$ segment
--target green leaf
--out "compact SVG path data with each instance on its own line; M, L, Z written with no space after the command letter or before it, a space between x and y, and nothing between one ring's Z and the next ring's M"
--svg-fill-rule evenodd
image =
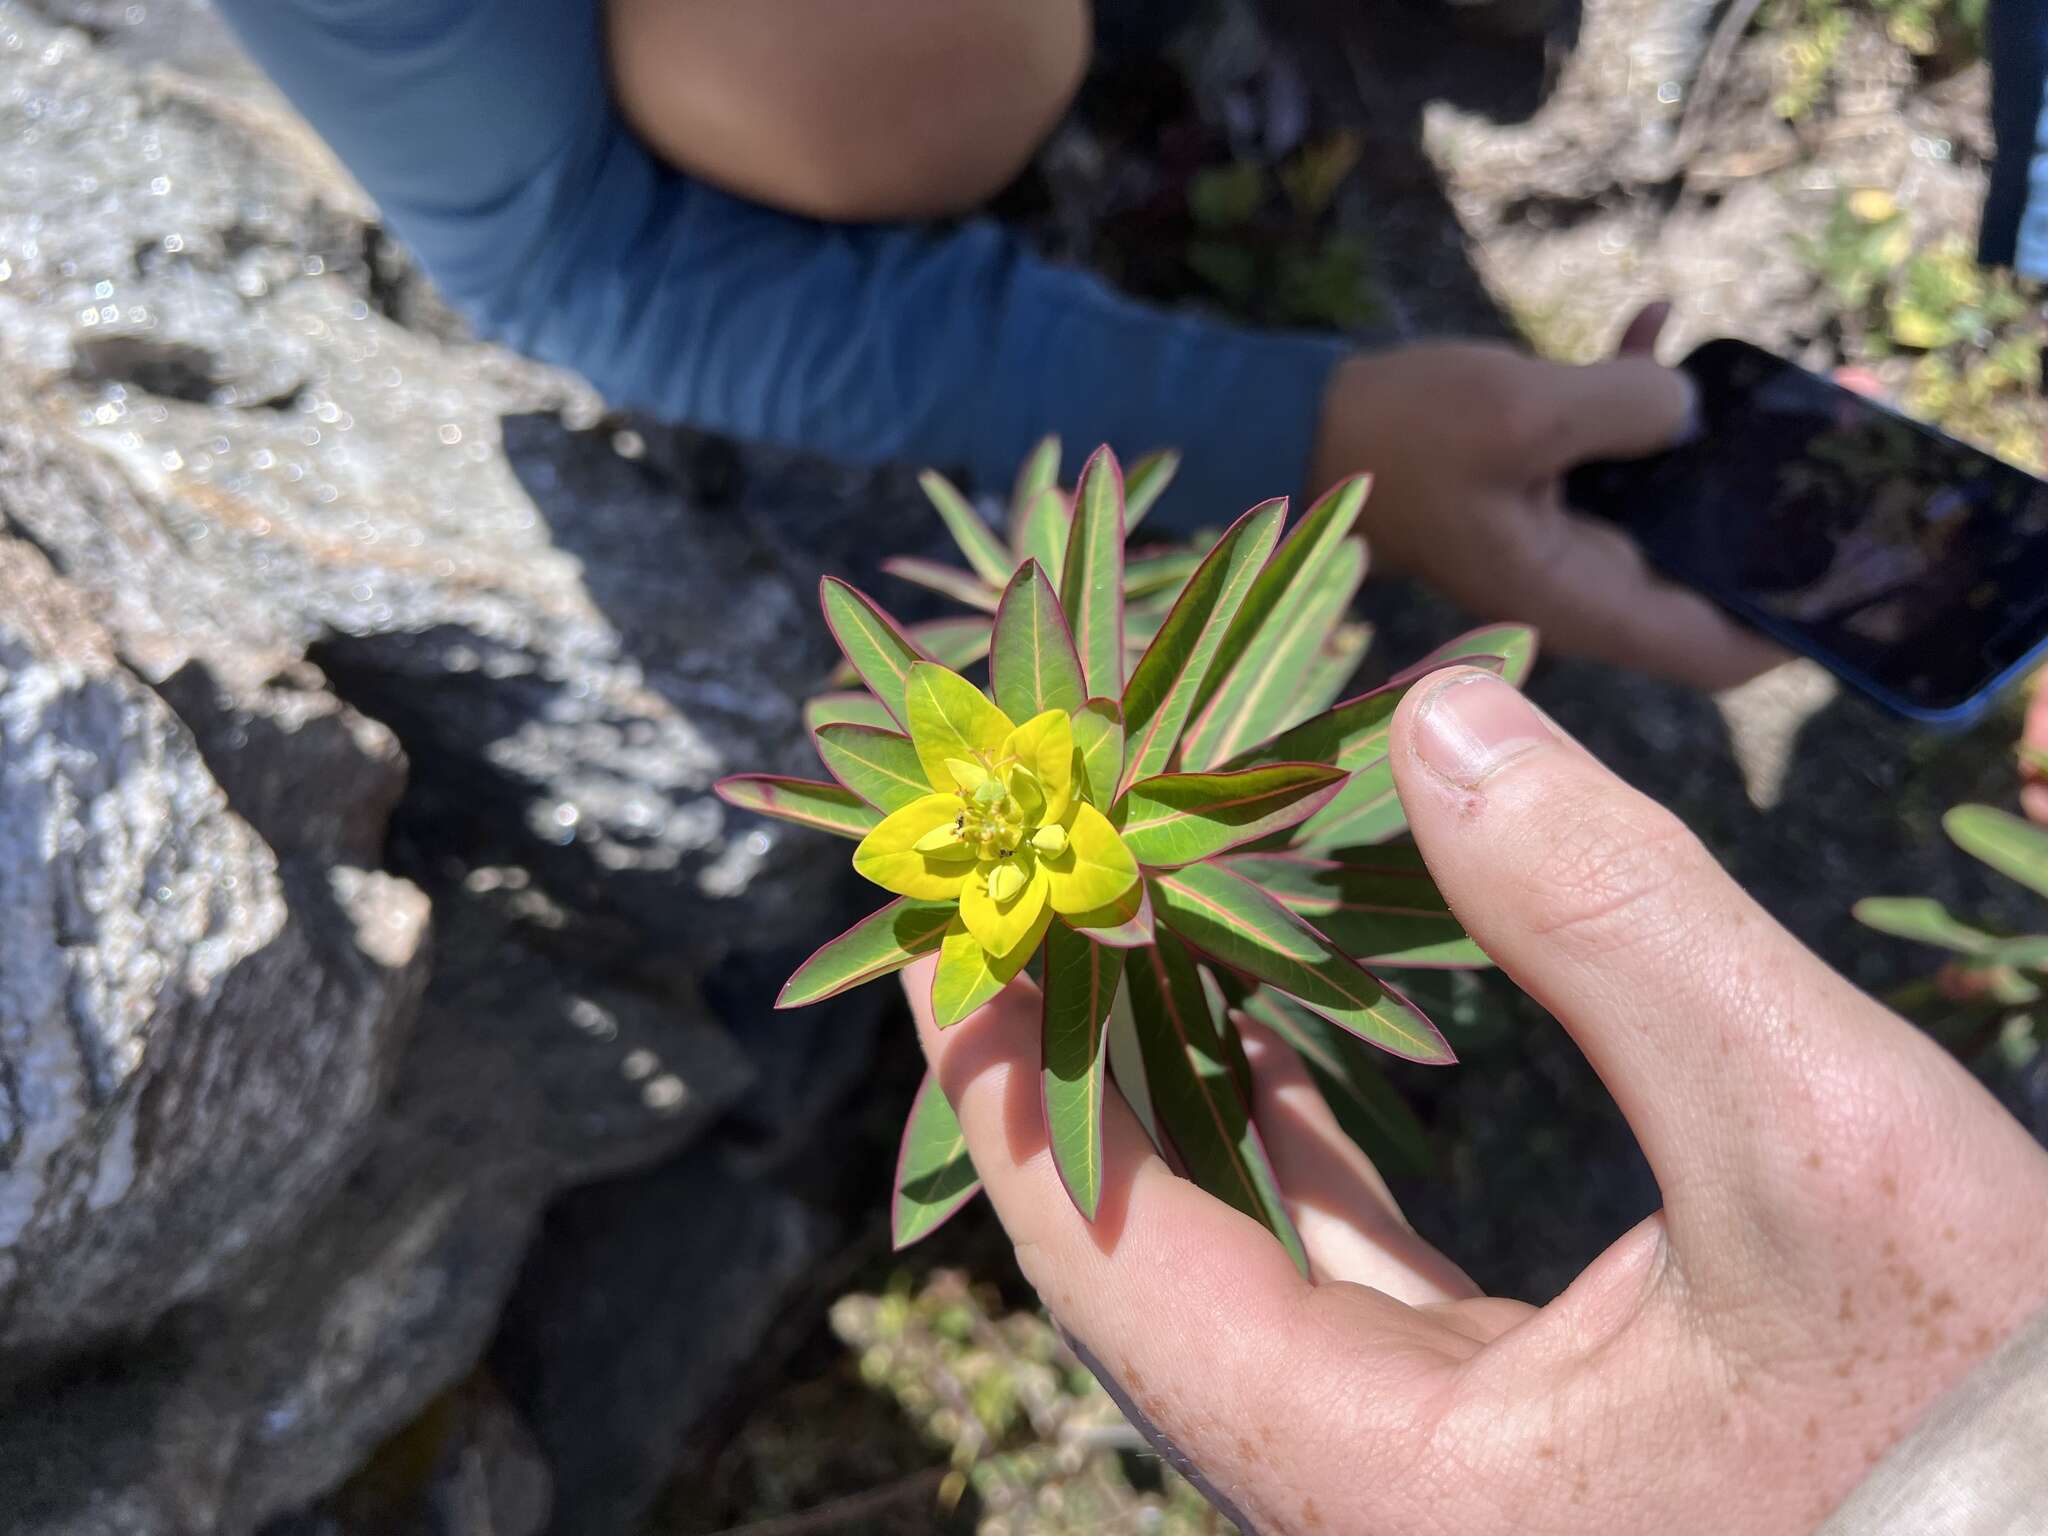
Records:
M937 946L958 905L954 902L927 902L898 898L821 947L791 976L774 1004L778 1010L802 1007L830 998L861 984L896 971Z
M1014 538L1020 560L1035 559L1055 586L1061 577L1072 521L1065 496L1056 485L1041 492L1017 514Z
M1527 625L1500 622L1471 630L1435 650L1404 673L1409 679L1453 664L1479 664L1495 660L1500 664L1489 668L1519 689L1532 671L1538 650L1538 633Z
M813 732L828 724L855 724L893 730L898 724L885 706L872 695L863 691L837 691L814 696L804 704L804 723Z
M1415 848L1408 843L1375 847L1338 849L1323 857L1294 852L1237 854L1224 861L1229 870L1253 882L1323 934L1339 950L1366 964L1437 969L1485 967L1492 964L1482 949L1464 933Z
M2048 936L2030 936L1999 940L1986 958L2000 967L2033 971L2048 971Z
M899 1252L927 1235L964 1207L980 1187L961 1127L934 1074L927 1072L915 1096L900 1145L892 1201L892 1235L894 1248Z
M812 733L819 753L831 775L854 794L886 813L934 793L910 738L896 732L846 724L824 725Z
M938 512L957 545L977 575L992 588L999 590L1009 579L1012 563L1008 552L965 496L937 471L927 470L919 478L919 484Z
M1225 1040L1223 1030L1235 1028L1217 1019L1186 947L1163 935L1160 945L1132 952L1126 972L1151 1102L1161 1130L1194 1183L1269 1228L1305 1274L1308 1265L1232 1066L1237 1054Z
M1234 769L1277 761L1329 761L1351 773L1351 778L1337 796L1300 827L1288 841L1298 847L1319 849L1381 842L1401 831L1407 823L1396 793L1387 753L1392 719L1406 691L1435 668L1426 663L1402 672L1385 684L1289 728L1232 758L1224 767ZM1497 656L1473 656L1466 663L1497 672L1506 663Z
M743 774L724 777L713 786L720 798L736 808L858 840L881 821L882 814L840 785L765 774Z
M1127 748L1126 781L1166 771L1169 766L1182 729L1219 647L1276 543L1287 504L1278 499L1251 510L1227 531L1197 569L1133 672L1123 696Z
M989 654L992 628L990 619L977 615L963 615L921 622L908 627L906 634L927 656L952 670L963 671Z
M1057 435L1047 435L1037 443L1021 465L1013 487L1010 510L1013 527L1044 491L1058 489L1063 445ZM1020 544L1016 551L1020 559L1032 553Z
M1124 495L1125 504L1124 529L1126 536L1138 526L1156 505L1175 478L1181 462L1179 451L1157 450L1144 456L1133 464L1125 478Z
M1091 699L1072 716L1072 729L1084 772L1087 800L1104 809L1113 803L1123 767L1124 741L1120 706L1110 699Z
M924 655L955 671L964 671L988 655L991 638L991 620L987 616L975 614L953 616L911 624L904 628L904 636ZM843 686L860 681L850 663L842 660L830 679L834 685ZM880 720L860 723L878 723L886 727L892 723L885 710ZM820 722L806 719L813 728Z
M2000 873L2043 896L2048 896L2048 832L2021 818L1995 808L1979 805L1965 805L1952 808L1943 818L1944 827L1958 847Z
M854 672L901 726L908 727L904 690L912 666L926 658L887 613L852 585L829 576L820 581L821 602L829 628Z
M1221 642L1194 701L1194 718L1183 749L1184 762L1195 768L1210 766L1270 735L1287 708L1298 678L1364 578L1365 546L1349 538L1364 503L1368 481L1356 476L1326 494L1297 525L1257 577Z
M1026 560L1006 588L994 625L991 658L991 683L996 703L1013 721L1023 722L1050 708L1070 713L1083 707L1087 699L1079 660L1056 594L1035 560Z
M1314 655L1305 664L1297 680L1291 707L1274 725L1275 731L1285 729L1327 709L1345 695L1373 640L1373 628L1367 623L1343 622L1326 631Z
M1125 959L1122 951L1098 945L1056 921L1047 932L1043 984L1042 1098L1053 1161L1075 1207L1092 1222L1099 1204L1103 1177L1102 1110L1105 1082L1107 1024Z
M1166 1151L1147 1083L1135 1016L1130 1003L1130 987L1127 981L1116 993L1107 1030L1107 1053L1110 1077L1155 1147L1164 1155Z
M881 569L896 577L953 599L967 606L992 614L997 606L1000 589L989 585L972 574L939 562L915 557L898 556L883 559Z
M1010 978L995 971L980 944L973 939L956 913L942 934L940 961L935 971L930 1001L936 1027L943 1029L951 1027L993 998Z
M1228 773L1170 774L1143 779L1132 785L1124 800L1123 840L1141 866L1170 868L1204 859L1299 823L1337 793L1345 778L1343 771L1320 763L1276 764Z
M1345 540L1331 558L1322 580L1278 611L1234 669L1220 691L1200 711L1182 747L1183 764L1192 767L1214 765L1323 707L1323 696L1307 702L1304 685L1330 648L1370 638L1356 633L1361 626L1340 626L1350 632L1339 638L1340 621L1365 578L1366 547L1357 540ZM1360 647L1350 649L1344 675L1355 669Z
M1173 549L1165 552L1126 557L1124 590L1127 605L1158 598L1162 607L1171 607L1169 594L1178 594L1201 561L1202 553L1192 550Z
M1116 697L1123 688L1122 629L1123 625L1122 566L1126 530L1121 473L1114 454L1105 446L1089 458L1076 491L1074 516L1058 587L1091 696Z
M1422 1013L1258 887L1216 864L1200 864L1151 877L1153 904L1161 922L1218 961L1278 988L1357 1036L1398 1056L1429 1064L1448 1064L1456 1059L1447 1042Z
M1300 1055L1339 1124L1382 1173L1420 1175L1431 1171L1434 1162L1424 1126L1380 1069L1370 1050L1355 1038L1273 989L1260 987L1244 1003L1243 1012L1274 1031Z
M1963 954L1982 955L1991 950L1999 941L1992 935L1965 924L1952 917L1937 899L1922 897L1870 897L1857 902L1851 910L1858 921L1882 933Z

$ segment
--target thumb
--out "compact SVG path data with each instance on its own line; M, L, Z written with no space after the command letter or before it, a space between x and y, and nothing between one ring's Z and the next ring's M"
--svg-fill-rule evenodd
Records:
M1532 393L1545 403L1539 414L1542 430L1532 433L1531 449L1547 472L1559 473L1590 459L1641 457L1679 444L1698 432L1697 390L1688 375L1641 355L1633 354L1587 365L1536 363L1543 375L1533 381Z

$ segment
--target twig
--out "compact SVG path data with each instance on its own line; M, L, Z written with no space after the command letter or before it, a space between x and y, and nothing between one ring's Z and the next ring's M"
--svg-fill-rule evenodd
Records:
M1718 24L1693 81L1691 93L1667 158L1664 175L1654 179L1665 180L1680 174L1697 149L1706 129L1707 120L1733 59L1734 53L1761 5L1761 0L1734 0Z
M880 1486L838 1498L806 1510L726 1528L714 1536L809 1536L842 1528L849 1522L874 1514L918 1495L935 1495L948 1472L944 1467L926 1469Z

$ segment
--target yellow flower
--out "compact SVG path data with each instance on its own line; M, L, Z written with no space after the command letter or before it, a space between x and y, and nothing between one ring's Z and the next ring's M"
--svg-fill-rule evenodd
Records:
M934 663L913 666L906 687L909 734L932 793L893 812L863 838L853 857L856 871L892 893L924 901L957 900L959 907L943 942L933 999L942 1025L970 1010L1023 968L1056 913L1078 926L1118 921L1110 912L1137 885L1138 866L1107 817L1084 797L1069 715L1053 708L1017 725L966 680Z

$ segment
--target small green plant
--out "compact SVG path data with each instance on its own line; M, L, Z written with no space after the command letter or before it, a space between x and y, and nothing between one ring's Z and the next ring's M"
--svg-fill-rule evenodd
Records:
M1888 191L1866 188L1839 197L1821 234L1803 244L1805 260L1835 303L1844 356L1860 363L1910 359L1899 386L1899 401L1908 412L2025 468L2038 469L2044 464L2040 416L2041 332L2034 289L2008 273L1985 271L1961 237L1950 236L1916 247L1908 218Z
M1109 1531L1143 1531L1158 1536L1212 1536L1221 1528L1212 1509L1198 1492L1167 1467L1159 1467L1157 1489L1134 1486L1124 1455L1147 1448L1113 1402L1037 1311L1007 1311L994 1287L974 1284L958 1270L936 1270L920 1281L899 1272L880 1293L854 1293L832 1306L831 1329L854 1354L861 1382L888 1397L927 1439L947 1452L948 1466L935 1490L938 1507L948 1510L971 1496L981 1531L1029 1531L1042 1536L1090 1536Z
M1938 900L1926 897L1870 897L1854 906L1857 919L1878 931L1940 949L1952 956L1932 978L1909 989L1895 1001L1919 1013L1932 1008L1940 1015L1941 1033L1961 1046L1961 1054L1974 1057L1988 1031L2011 1053L2024 1057L2039 1048L2039 1006L2048 985L2048 935L2013 935L1956 919ZM2004 810L1982 805L1965 805L1953 808L1942 818L1945 830L1958 847L2002 875L2048 899L2048 831Z
M1778 85L1771 110L1788 121L1802 121L1826 95L1838 59L1860 9L1880 22L1890 40L1923 62L1942 56L1961 61L1982 56L1987 0L1860 0L1783 0L1765 18L1766 25L1780 36Z
M1057 486L1058 448L1048 444L1025 470L1007 546L953 487L932 476L925 485L972 569L961 600L1001 593L948 666L862 592L829 576L821 585L825 617L863 690L812 702L813 740L835 783L741 774L718 786L730 805L855 839L854 868L897 898L823 947L785 985L778 1007L813 1003L937 953L930 1005L941 1028L957 1023L1029 966L1039 977L1044 1006L1042 1101L1053 1158L1077 1209L1092 1221L1102 1192L1101 1107L1112 1080L1170 1160L1206 1189L1262 1222L1305 1264L1249 1109L1239 1019L1257 1019L1296 1045L1360 1140L1412 1163L1421 1130L1380 1077L1366 1045L1424 1064L1453 1060L1443 1036L1378 970L1484 966L1410 846L1385 749L1393 713L1407 688L1428 671L1460 660L1520 681L1534 658L1534 633L1508 624L1472 632L1378 688L1334 704L1351 670L1327 662L1366 559L1353 533L1367 489L1361 478L1330 491L1281 539L1285 501L1256 506L1159 587L1175 594L1165 612L1134 625L1139 561L1126 557L1132 494L1107 448L1090 459L1070 500ZM904 1132L893 1207L895 1240L907 1245L960 1209L979 1186L947 1101L927 1077ZM1141 509L1157 496L1158 469L1132 475ZM956 671L987 653L988 693Z
M1371 253L1355 238L1327 231L1325 216L1362 151L1355 136L1340 134L1304 146L1281 165L1270 168L1244 159L1204 168L1189 179L1187 209L1193 227L1183 251L1187 267L1220 301L1245 318L1270 324L1356 329L1378 322L1383 309L1371 272Z

